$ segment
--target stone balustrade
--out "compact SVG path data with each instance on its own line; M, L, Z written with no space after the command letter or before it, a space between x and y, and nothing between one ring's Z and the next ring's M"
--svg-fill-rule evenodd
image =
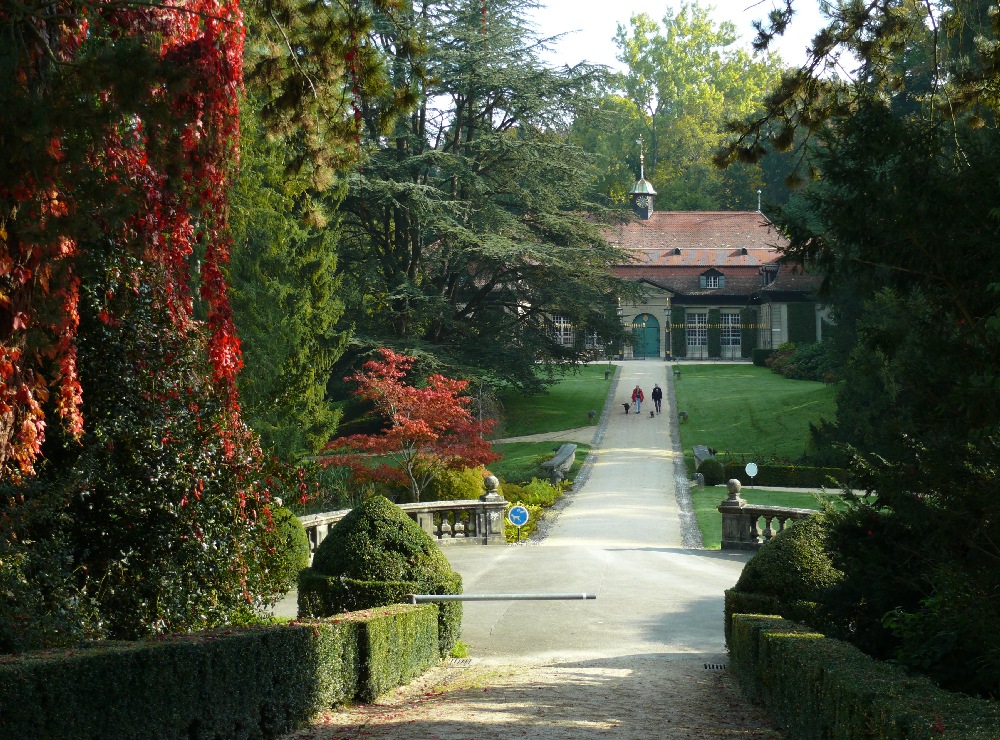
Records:
M483 545L506 544L504 533L504 517L508 502L498 494L498 481L491 475L486 481L487 493L478 499L413 503L400 506L418 525L441 545L464 544L479 544ZM351 511L347 509L298 517L307 532L311 553L314 553L333 527Z
M756 550L785 528L789 522L806 518L816 513L814 510L797 508L749 504L739 496L741 484L738 480L733 479L728 482L729 497L719 505L718 510L722 516L722 534L721 549Z

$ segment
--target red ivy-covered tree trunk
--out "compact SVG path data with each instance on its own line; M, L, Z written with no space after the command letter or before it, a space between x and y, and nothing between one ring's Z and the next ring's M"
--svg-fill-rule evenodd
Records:
M209 352L217 385L226 390L234 423L238 413L234 378L242 363L222 271L229 254L225 183L237 156L244 28L238 0L186 0L158 6L88 0L65 0L37 6L0 2L0 178L0 476L17 479L33 473L47 426L43 408L54 392L54 409L72 435L82 432L82 393L75 365L80 253L89 242L163 264L168 274L168 303L178 327L193 321L192 262L200 259L200 293L210 331ZM146 79L107 63L108 51L131 43L144 52Z
M348 466L358 479L378 480L409 485L416 501L426 485L442 468L459 469L489 464L500 457L485 438L495 425L492 420L476 421L467 408L471 398L462 395L469 381L450 379L438 374L430 374L424 387L416 387L404 382L416 359L384 348L380 350L383 359L367 361L361 371L345 379L358 385L355 395L373 403L387 425L380 434L356 434L337 439L328 446L328 450L339 454L326 462ZM387 456L391 461L375 466L370 465L371 456Z

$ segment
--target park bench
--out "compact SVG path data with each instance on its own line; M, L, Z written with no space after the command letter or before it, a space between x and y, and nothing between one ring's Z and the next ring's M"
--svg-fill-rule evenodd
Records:
M557 484L561 481L572 466L575 460L575 456L577 445L572 443L565 443L558 448L552 458L541 463L540 466L549 476L550 483Z
M703 461L714 457L707 445L693 445L693 452L696 472L700 467Z

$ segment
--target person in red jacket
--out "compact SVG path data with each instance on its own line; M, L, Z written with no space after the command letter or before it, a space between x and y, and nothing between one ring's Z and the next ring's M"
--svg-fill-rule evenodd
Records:
M637 384L633 390L631 397L635 410L636 414L639 414L641 405L641 403L644 399L644 395L642 390L638 384Z

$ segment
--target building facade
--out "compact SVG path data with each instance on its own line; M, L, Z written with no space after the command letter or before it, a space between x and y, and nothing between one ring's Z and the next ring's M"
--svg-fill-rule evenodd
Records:
M632 331L633 342L622 353L628 358L751 359L754 348L773 349L786 342L809 343L821 340L828 310L815 298L821 279L779 261L787 241L760 211L658 212L652 208L656 190L642 178L632 190L634 218L608 230L606 238L632 255L629 262L613 268L616 275L639 282L644 296L637 302L618 305L622 320Z

